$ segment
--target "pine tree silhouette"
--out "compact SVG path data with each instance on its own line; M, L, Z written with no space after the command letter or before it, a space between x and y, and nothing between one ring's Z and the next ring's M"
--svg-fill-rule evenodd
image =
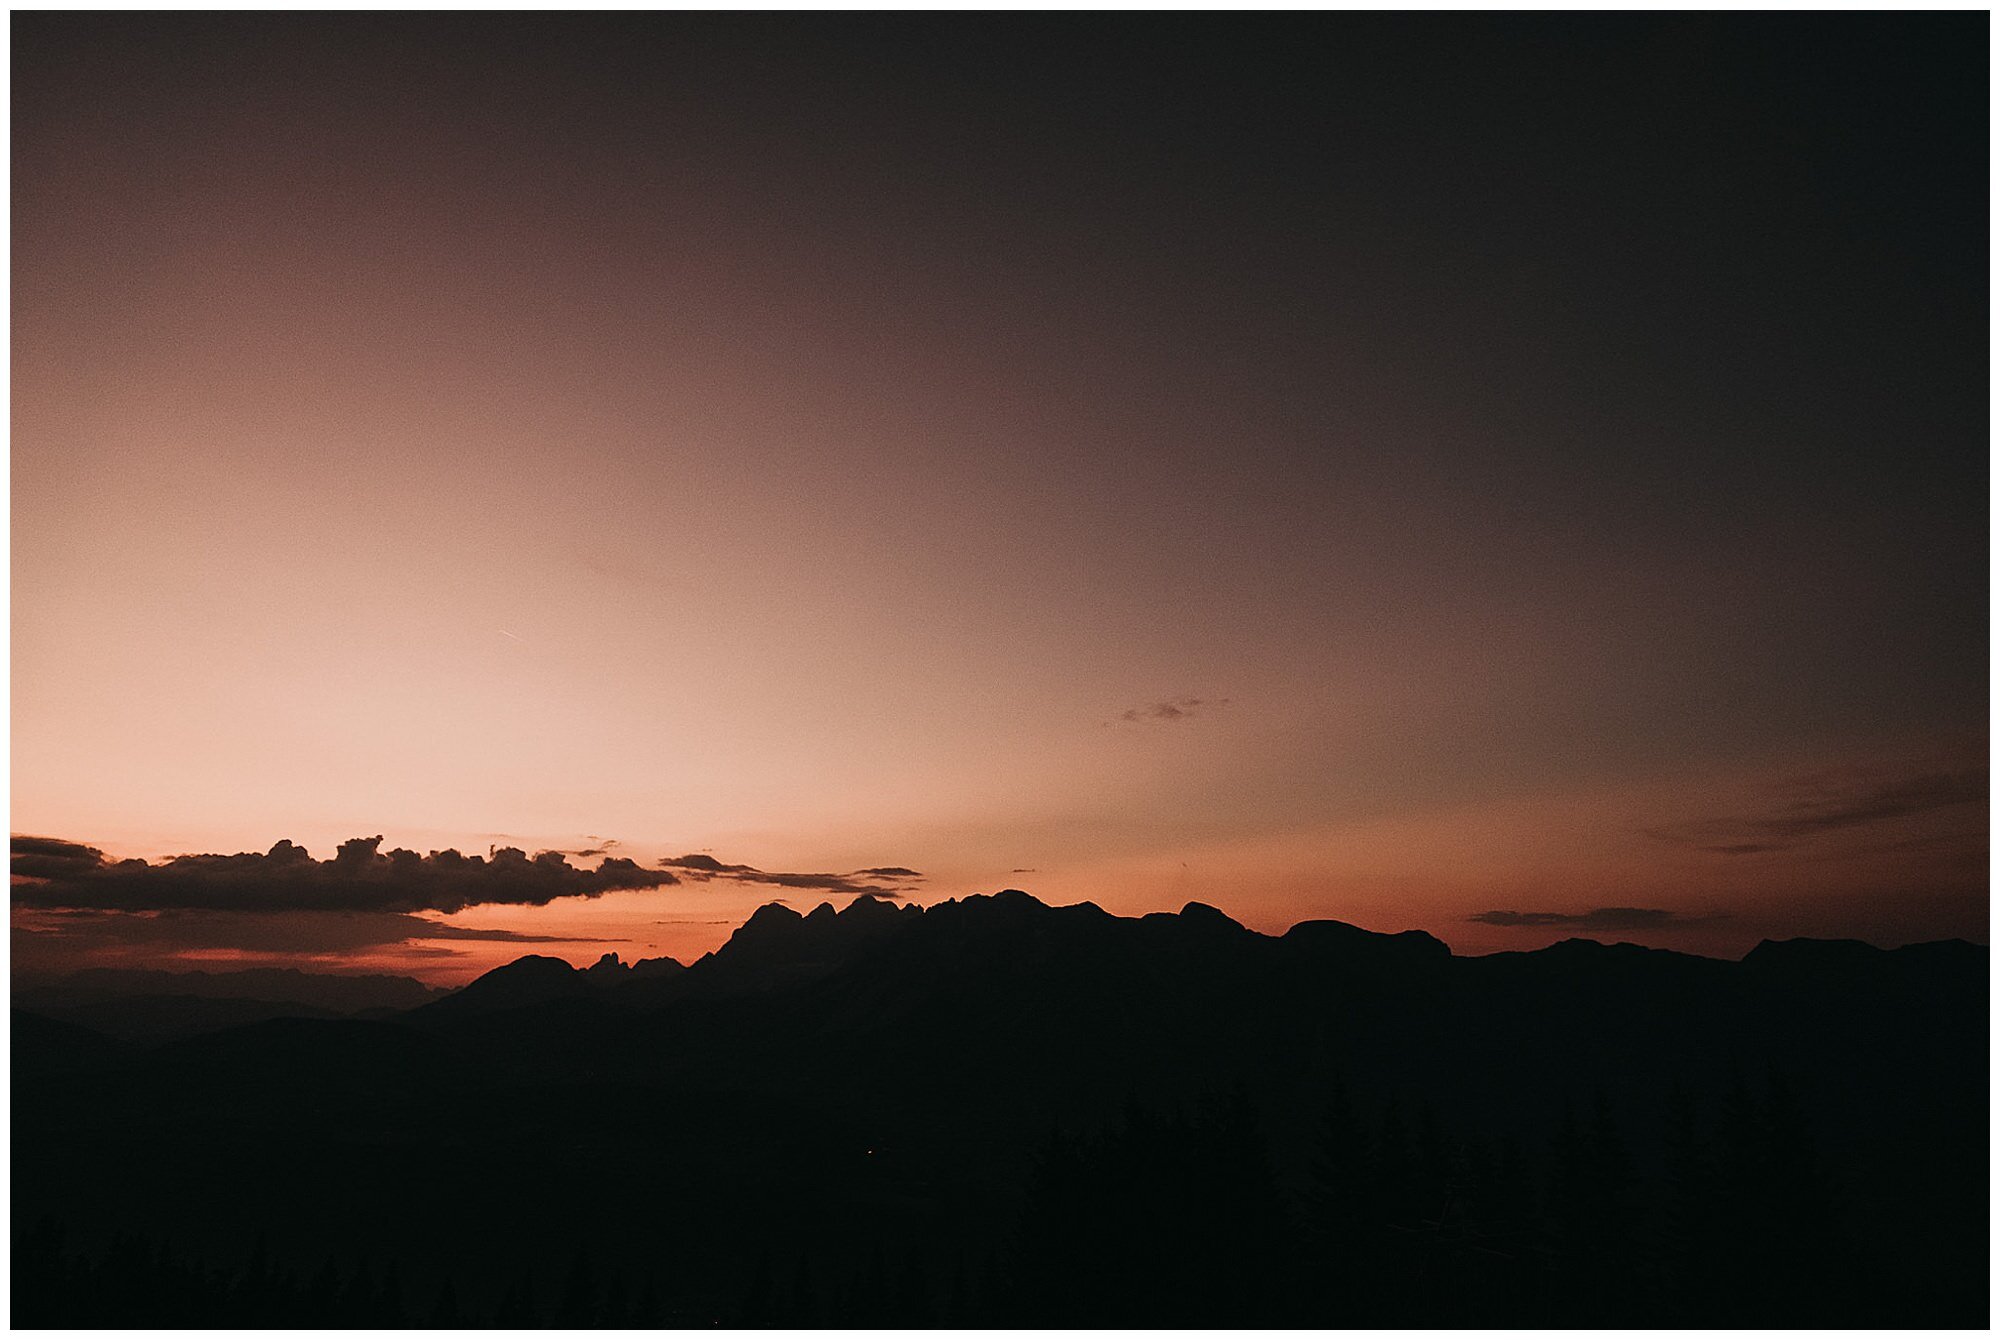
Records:
M383 1269L373 1311L374 1325L379 1328L398 1329L406 1327L405 1294L400 1263L392 1256L387 1260Z
M1698 1296L1706 1277L1714 1236L1715 1174L1698 1120L1693 1096L1684 1082L1676 1079L1666 1099L1665 1194L1661 1220L1661 1265L1663 1276L1662 1320L1670 1325L1697 1326L1704 1311Z
M810 1255L803 1252L797 1258L793 1269L791 1286L782 1321L787 1328L808 1329L820 1325L820 1307Z
M535 1287L532 1267L524 1265L511 1279L494 1319L496 1329L526 1329L539 1328L542 1324L535 1296Z
M1377 1324L1383 1225L1378 1161L1369 1137L1356 1116L1344 1085L1337 1081L1331 1087L1317 1129L1303 1199L1303 1221L1311 1280L1304 1288L1313 1325L1373 1326Z
M606 1329L627 1329L633 1324L628 1303L625 1273L620 1271L608 1274L601 1292L597 1325Z
M432 1329L454 1329L463 1325L454 1277L448 1272L443 1278L431 1311L427 1325Z
M580 1244L575 1253L565 1282L560 1294L554 1321L556 1327L586 1329L598 1325L597 1288L591 1248Z
M634 1329L659 1329L664 1327L666 1314L660 1298L659 1286L651 1273L646 1273L642 1279L639 1292L632 1309L631 1324Z
M772 1327L775 1323L773 1313L773 1290L769 1249L761 1246L755 1257L747 1285L735 1309L734 1326L747 1329Z
M310 1325L320 1329L340 1325L338 1305L342 1289L342 1277L333 1255L329 1254L322 1262L307 1290L306 1313Z

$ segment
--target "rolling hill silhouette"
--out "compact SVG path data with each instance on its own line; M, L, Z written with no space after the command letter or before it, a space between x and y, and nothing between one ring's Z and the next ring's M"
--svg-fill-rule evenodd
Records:
M66 976L16 982L12 1003L54 1019L65 1020L113 1037L150 1040L178 1038L273 1018L387 1017L426 1003L444 994L409 977L376 974L342 975L283 969L249 969L216 973L100 968L80 971Z
M1422 932L1386 935L1327 920L1264 936L1204 904L1131 919L1006 891L919 908L868 898L803 914L772 904L697 963L521 959L390 1019L275 1019L137 1047L15 1010L15 1280L21 1324L366 1324L364 1317L599 1324L1440 1325L1982 1325L1985 1314L1986 949L1956 941L1887 951L1849 942L1768 941L1738 963L1577 939L1534 952L1462 959ZM123 1272L180 1307L107 1288Z

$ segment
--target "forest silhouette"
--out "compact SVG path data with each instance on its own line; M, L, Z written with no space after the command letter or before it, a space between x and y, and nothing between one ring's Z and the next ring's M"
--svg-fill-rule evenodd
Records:
M1987 1315L1987 950L1957 941L1884 950L1847 942L1767 942L1739 963L1577 940L1532 953L1460 958L1424 934L1378 935L1331 921L1259 936L1207 906L1131 919L1006 892L919 908L861 898L843 911L764 908L718 952L686 967L525 958L437 1001L358 1017L271 1017L170 1036L90 1030L64 1018L60 992L14 1014L14 1317L22 1326L451 1327L1984 1326ZM135 1009L156 1009L163 983L148 975ZM117 1022L97 984L92 1019Z

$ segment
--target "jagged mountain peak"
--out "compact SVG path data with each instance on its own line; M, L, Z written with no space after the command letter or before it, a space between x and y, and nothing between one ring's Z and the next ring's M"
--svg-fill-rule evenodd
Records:
M920 913L921 909L911 904L901 904L876 895L864 893L855 897L839 914L842 918L855 918L863 920L874 918L900 917L912 913Z
M483 975L472 983L503 980L526 980L532 978L563 978L578 972L567 960L547 955L530 954L522 956Z
M794 926L805 919L802 914L782 902L774 901L759 906L744 923L739 932Z
M1246 929L1243 925L1214 906L1197 901L1188 901L1177 915L1184 924L1220 930L1241 931Z
M1392 947L1404 954L1426 959L1442 959L1451 957L1449 946L1424 931L1412 930L1395 933L1374 932L1346 922L1330 919L1317 919L1295 923L1281 938L1285 943L1301 948L1318 950L1339 948Z
M418 1013L426 1017L450 1017L532 1005L585 992L592 978L589 973L579 971L565 960L545 955L526 955L483 974L452 995L422 1008Z

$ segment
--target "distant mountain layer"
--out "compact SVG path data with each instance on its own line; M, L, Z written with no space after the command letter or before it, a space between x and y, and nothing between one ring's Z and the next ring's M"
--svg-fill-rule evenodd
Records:
M1300 922L1278 937L1251 931L1212 906L1192 901L1179 912L1119 918L1088 902L1054 908L1017 889L919 907L862 896L840 911L825 902L806 915L776 902L759 908L722 947L686 968L668 958L625 965L609 954L584 971L560 959L532 954L497 968L409 1017L425 1026L557 1000L586 1001L622 1012L644 1012L677 1001L795 992L867 979L876 993L969 990L1038 981L1046 987L1059 967L1113 981L1132 974L1149 985L1215 983L1244 973L1266 985L1294 977L1334 990L1453 992L1571 977L1580 987L1603 986L1612 996L1709 986L1726 993L1760 985L1822 981L1836 988L1938 968L1949 975L1984 974L1987 949L1959 940L1885 950L1857 941L1764 941L1737 963L1628 944L1571 938L1541 950L1460 958L1426 932L1376 933L1334 919Z
M407 977L390 975L341 975L266 968L218 972L98 968L50 980L16 983L13 1005L95 1030L109 1036L141 1041L178 1038L273 1018L383 1017L419 1007L447 993Z
M16 993L18 1003L80 1004L131 996L182 996L209 999L248 999L305 1004L342 1014L372 1009L411 1009L444 993L407 976L322 974L290 969L259 968L219 972L95 968L81 971Z

